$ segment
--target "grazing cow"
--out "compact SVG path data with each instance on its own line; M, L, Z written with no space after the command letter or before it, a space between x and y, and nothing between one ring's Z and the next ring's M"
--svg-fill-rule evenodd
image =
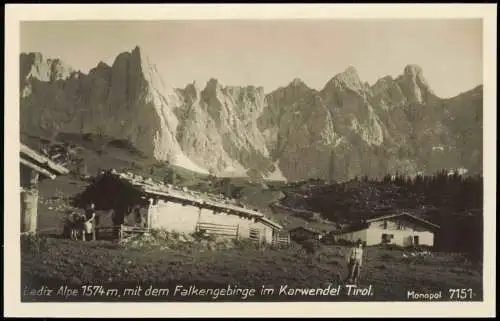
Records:
M70 231L69 232L69 238L75 240L82 238L84 241L85 235L85 227L84 223L85 221L85 217L83 214L76 212L72 212L69 216L67 220L65 228Z

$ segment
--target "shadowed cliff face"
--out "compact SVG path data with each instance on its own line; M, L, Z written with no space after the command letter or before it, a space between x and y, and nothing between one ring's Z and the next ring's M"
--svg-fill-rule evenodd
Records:
M423 72L419 66L408 65L399 77L383 77L371 86L361 81L354 67L350 67L327 82L321 91L309 88L301 79L295 79L287 85L266 95L263 88L254 86L240 87L225 86L215 79L208 81L204 88L195 83L189 84L181 90L167 86L168 76L161 78L154 65L137 46L133 51L119 54L111 67L101 62L87 74L76 72L57 59L47 59L38 53L21 54L21 130L31 133L53 134L58 132L95 133L128 140L139 150L160 160L168 160L180 166L201 172L213 171L220 175L244 176L248 175L293 180L313 178L334 179L346 179L361 175L376 176L397 172L409 174L434 171L441 168L465 168L472 172L482 171L482 86L450 99L441 99L435 95L425 80Z
M47 60L41 60L40 55L34 54L38 59L26 61L25 55L21 56L21 70L28 71L25 76L21 75L26 84L23 90L26 94L21 102L21 129L37 129L47 132L75 132L105 134L111 136L130 140L142 151L148 154L153 154L155 149L153 137L160 126L160 116L154 112L154 101L151 97L153 93L143 69L140 52L137 48L130 53L122 53L115 60L112 66L100 63L86 75L78 72L66 71L65 67L59 62L50 64ZM57 76L52 73L58 71Z

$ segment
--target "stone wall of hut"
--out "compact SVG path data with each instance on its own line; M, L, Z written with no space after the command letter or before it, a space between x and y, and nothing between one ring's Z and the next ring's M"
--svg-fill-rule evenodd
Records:
M193 205L177 203L172 201L166 201L160 200L155 204L151 205L149 216L151 220L150 228L159 228L171 231L175 231L181 233L194 233L198 223L207 223L236 226L238 227L238 236L241 238L248 238L250 235L250 228L259 230L263 240L269 243L272 243L273 232L272 228L255 219L233 213L218 212L211 209L203 208Z

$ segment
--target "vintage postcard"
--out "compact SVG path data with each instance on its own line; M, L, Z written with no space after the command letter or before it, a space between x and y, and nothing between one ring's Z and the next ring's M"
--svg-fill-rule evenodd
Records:
M10 5L6 10L5 197L5 304L7 316L208 316L221 315L306 316L494 316L495 289L496 89L496 5L289 5ZM75 303L98 302L106 304L86 309Z

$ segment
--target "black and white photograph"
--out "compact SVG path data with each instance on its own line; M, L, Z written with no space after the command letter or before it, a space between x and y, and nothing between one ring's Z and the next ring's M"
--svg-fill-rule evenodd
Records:
M136 17L124 4L123 18L94 9L95 19L90 13L70 20L61 10L45 18L16 19L17 41L10 47L11 67L5 71L11 82L4 92L14 98L5 106L5 157L14 157L12 168L6 160L4 171L15 178L4 180L5 200L13 209L4 208L5 230L9 229L18 254L4 258L5 265L16 264L16 278L8 277L19 297L12 297L18 311L37 309L32 303L109 303L108 313L119 313L116 303L238 303L252 311L251 303L293 304L283 306L284 312L295 304L314 303L349 304L353 316L366 303L457 304L493 304L495 296L496 83L496 35L496 15L484 16L494 5L473 6L460 17L441 7L442 16L395 17L371 15L320 15L316 18L274 17L264 5L245 5L237 12L261 7L254 18L220 13L220 19L194 14L196 5L186 8L175 18L168 5L145 5ZM316 12L336 11L336 5L316 5ZM166 12L147 20L143 12ZM108 5L109 12L120 13L120 5ZM494 313L492 306L485 307L477 315ZM426 308L411 307L415 317ZM288 5L274 5L276 12Z

